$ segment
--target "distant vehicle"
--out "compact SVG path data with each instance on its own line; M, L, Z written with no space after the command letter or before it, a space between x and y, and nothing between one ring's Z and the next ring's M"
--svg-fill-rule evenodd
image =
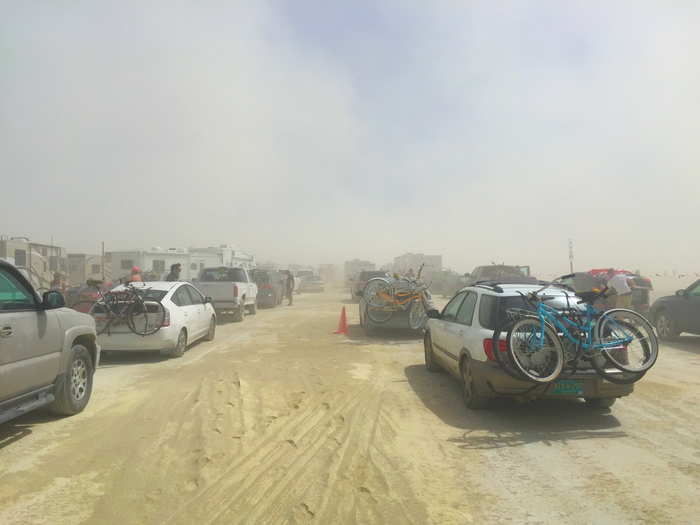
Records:
M256 284L251 278L247 270L243 268L219 267L203 268L195 284L204 295L212 298L212 304L220 320L227 316L231 316L233 320L239 322L243 320L247 310L253 316L257 311L257 302L258 288Z
M663 297L656 300L651 307L649 316L655 326L660 338L668 340L676 338L685 332L700 335L700 279L687 288L676 291L675 295Z
M319 293L324 291L325 283L319 276L312 275L308 276L302 277L299 285L299 289L300 293Z
M650 306L650 293L653 288L651 279L636 274L627 270L615 270L615 274L623 274L632 280L632 298L631 296L632 309L644 315L648 314ZM608 279L608 268L602 269L593 269L587 272L595 278L602 284L606 283Z
M499 284L492 283L466 287L455 295L440 313L433 309L430 313L424 336L425 366L433 373L444 369L462 382L464 402L469 409L486 408L491 399L498 397L561 398L581 397L591 406L602 408L610 407L618 397L626 396L633 391L633 384L617 384L603 379L589 364L584 364L573 374L563 374L545 388L533 388L533 383L516 379L501 368L494 353L506 348L493 349L494 329L505 322L506 308L523 308L523 300L519 292L524 294L540 289L540 285L524 284ZM545 294L560 298L550 303L557 308L564 308L576 303L577 297L559 287L544 289ZM622 377L624 373L610 369L605 372L610 378Z
M94 372L99 363L100 347L96 340L95 322L90 316L66 308L63 296L58 291L48 291L40 298L26 278L11 264L0 261L0 423L46 405L54 413L62 415L72 415L82 411L88 403L91 396Z
M202 339L209 341L214 340L216 328L216 314L209 298L205 296L191 284L183 282L154 281L145 283L134 283L133 287L141 287L147 290L148 297L159 301L165 308L165 321L156 333L146 336L137 335L124 323L113 326L97 337L103 351L158 351L162 354L172 357L181 357L189 346L196 341ZM119 293L125 289L125 285L118 285L113 291Z
M530 275L530 266L505 265L491 264L493 265L480 266L476 267L471 273L465 275L467 285L471 285L481 281L507 280L512 281L516 279L523 283L530 283L535 284L538 282L536 278Z
M258 288L257 299L258 306L262 306L273 307L281 304L284 294L285 281L286 277L281 272L268 270L255 270L252 274Z
M359 302L361 294L368 281L373 278L380 277L387 277L388 273L384 271L370 270L364 270L359 273L356 278L352 280L350 285L351 299L354 302Z

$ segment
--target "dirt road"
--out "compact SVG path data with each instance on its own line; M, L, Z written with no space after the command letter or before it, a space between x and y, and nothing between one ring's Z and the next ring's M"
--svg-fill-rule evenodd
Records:
M700 337L664 346L657 366L630 397L619 401L611 411L591 411L577 402L502 403L489 411L468 413L461 403L458 383L446 375L426 373L420 342L404 337L366 339L355 325L349 337L333 335L340 307L340 294L299 296L294 306L260 311L242 323L220 325L215 342L195 345L177 361L139 355L106 358L97 373L94 397L85 413L59 421L39 412L0 426L0 522L4 524L143 523L197 524L260 523L416 523L457 524L491 522L534 523L696 523L700 508ZM351 324L357 322L357 306L348 304Z

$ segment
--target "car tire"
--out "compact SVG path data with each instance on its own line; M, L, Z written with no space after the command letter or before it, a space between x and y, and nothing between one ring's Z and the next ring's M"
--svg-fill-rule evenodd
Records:
M54 414L69 416L81 412L87 404L90 398L93 384L94 366L88 349L80 344L74 344L71 350L71 356L65 374L57 381L54 394L56 400L48 407Z
M179 333L177 342L175 347L168 352L167 356L174 358L178 358L183 356L187 348L187 331L183 328Z
M215 339L216 329L216 318L212 316L210 323L209 329L205 337L205 341L212 341Z
M242 322L245 316L245 306L241 305L234 313L232 316L232 321L235 322Z
M584 398L585 404L591 408L602 409L606 409L612 407L618 398L610 397L608 398Z
M475 385L471 371L471 362L469 358L462 359L460 366L460 373L462 381L462 387L463 399L465 406L469 409L475 410L487 408L490 403L490 398L483 396L478 390Z
M434 373L441 372L442 369L436 361L434 355L432 342L431 337L429 332L426 332L424 338L424 352L426 369L430 372Z
M666 341L675 339L679 337L680 333L677 328L676 324L666 311L663 310L657 314L655 321L655 327L659 338Z
M250 315L256 315L257 311L257 305L255 304L253 304L248 306L248 310Z

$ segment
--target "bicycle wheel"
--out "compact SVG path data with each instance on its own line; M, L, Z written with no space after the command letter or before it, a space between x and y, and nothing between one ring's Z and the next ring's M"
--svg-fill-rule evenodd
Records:
M383 324L389 321L393 316L394 310L383 307L373 307L368 304L366 307L366 314L373 323L378 324Z
M551 382L559 376L563 368L564 357L561 343L558 336L550 326L545 325L543 334L541 322L538 318L524 318L515 322L508 332L507 339L507 349L515 367L531 381L542 383Z
M367 304L374 307L381 308L385 307L389 305L388 301L380 296L380 292L391 296L391 284L386 279L380 278L373 278L375 279L370 279L364 289L362 294Z
M81 300L83 301L78 301L72 304L69 308L70 308L78 312L83 313L90 314L95 305L98 301L88 300Z
M612 365L623 371L633 373L645 372L654 365L658 357L658 341L652 327L644 317L634 311L623 309L614 309L604 312L598 320L596 334L598 343L620 343L616 348L603 347L600 351Z
M495 327L492 339L492 344L491 346L495 360L506 373L515 379L522 381L529 378L520 372L515 366L508 352L502 350L507 350L507 341L501 339L501 334L503 333L507 334L513 324L512 322L500 327Z
M150 299L136 301L129 306L126 314L127 324L131 331L138 335L145 336L155 334L164 325L166 315L164 306L158 301Z
M109 305L101 301L97 301L91 307L89 313L94 318L96 327L96 334L99 335L109 331L109 329L116 317Z
M414 299L410 307L409 312L409 327L413 330L420 330L424 328L427 321L427 312L426 307L424 303L421 299Z
M611 370L607 368L610 364L605 356L601 354L591 358L590 361L597 374L612 383L619 384L631 384L640 380L646 373L646 371L634 373L622 371L616 368L616 367Z

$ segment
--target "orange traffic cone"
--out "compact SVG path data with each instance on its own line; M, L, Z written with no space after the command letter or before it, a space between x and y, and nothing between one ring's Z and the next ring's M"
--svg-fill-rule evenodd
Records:
M346 311L345 307L343 307L341 313L339 321L338 329L333 333L337 334L348 334L348 327L347 320Z

